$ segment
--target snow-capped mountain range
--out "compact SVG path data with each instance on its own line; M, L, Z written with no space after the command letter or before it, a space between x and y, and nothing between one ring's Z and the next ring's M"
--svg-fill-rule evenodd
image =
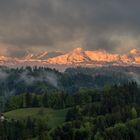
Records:
M22 66L29 65L34 66L32 65L47 66L68 66L66 67L71 66L69 67L76 66L88 66L93 67L98 66L117 65L133 65L140 66L140 49L134 49L129 52L125 54L119 55L121 54L116 54L110 53L104 50L99 50L91 51L85 50L81 48L77 48L68 53L56 52L46 52L37 54L29 53L25 56L22 58L13 58L4 56L0 56L0 65L13 66Z

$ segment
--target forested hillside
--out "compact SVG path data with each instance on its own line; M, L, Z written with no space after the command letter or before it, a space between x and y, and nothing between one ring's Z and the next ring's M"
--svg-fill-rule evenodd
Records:
M139 77L135 78L135 74L139 76L139 68L135 67L123 68L119 67L115 67L110 70L109 68L103 68L95 69L85 68L67 69L63 74L54 69L31 67L11 69L3 66L0 71L0 110L1 114L0 119L0 140L76 140L139 140L140 134L140 96Z
M59 93L46 93L41 95L31 94L23 94L14 96L8 99L6 103L6 111L11 111L4 114L6 120L0 121L0 138L6 140L24 140L31 139L44 140L48 139L53 140L66 140L64 139L73 140L100 140L107 140L111 139L116 140L122 139L127 140L139 140L140 134L140 127L139 129L140 121L140 90L138 86L135 82L131 82L120 86L115 85L113 86L106 86L102 89L86 90L81 90L75 94ZM56 124L50 125L55 120ZM46 108L51 108L55 111L48 109L47 111ZM21 107L23 111L20 116L21 109ZM51 121L49 117L53 118Z
M16 95L28 92L29 93L42 94L46 92L47 91L51 92L52 91L62 91L66 92L70 94L74 94L76 92L80 89L87 88L103 87L104 85L111 84L111 85L116 84L120 84L125 83L129 81L135 81L139 82L140 67L114 67L92 68L70 68L68 69L64 72L63 73L53 69L41 67L29 67L13 68L1 67L0 70L0 96L7 96Z

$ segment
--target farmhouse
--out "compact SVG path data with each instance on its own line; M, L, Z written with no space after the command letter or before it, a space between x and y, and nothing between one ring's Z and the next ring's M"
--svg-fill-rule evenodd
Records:
M4 115L1 113L0 116L0 120L2 123L5 119Z

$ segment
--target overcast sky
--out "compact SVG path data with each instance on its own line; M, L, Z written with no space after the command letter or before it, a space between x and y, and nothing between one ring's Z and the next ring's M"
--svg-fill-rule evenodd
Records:
M112 52L117 52L122 53L128 51L133 48L140 48L140 0L0 0L0 54L12 56L18 56L22 55L27 51L35 52L54 51L68 51L74 48L78 47L82 47L89 50L102 49Z

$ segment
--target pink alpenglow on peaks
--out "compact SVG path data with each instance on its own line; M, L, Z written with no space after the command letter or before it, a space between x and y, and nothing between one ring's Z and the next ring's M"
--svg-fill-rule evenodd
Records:
M48 67L53 65L54 67L60 65L66 65L67 67L77 66L79 66L77 65L85 67L87 66L94 67L98 66L119 65L123 66L134 65L140 66L140 50L138 49L133 49L129 51L130 52L124 54L110 53L104 50L92 50L94 51L85 50L82 48L76 48L71 51L66 53L55 51L57 52L51 52L35 53L30 53L28 52L26 56L21 58L15 58L3 56L0 56L0 65L13 66L31 65L44 66Z

